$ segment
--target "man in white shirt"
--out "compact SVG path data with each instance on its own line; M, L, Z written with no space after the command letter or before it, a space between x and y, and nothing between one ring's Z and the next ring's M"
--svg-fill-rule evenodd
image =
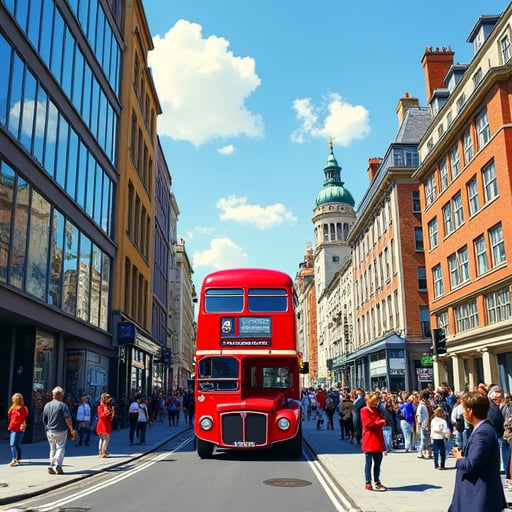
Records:
M76 417L78 428L79 440L76 446L82 446L83 442L88 447L90 443L91 419L91 409L89 404L87 395L83 395L81 398L81 402L77 409Z

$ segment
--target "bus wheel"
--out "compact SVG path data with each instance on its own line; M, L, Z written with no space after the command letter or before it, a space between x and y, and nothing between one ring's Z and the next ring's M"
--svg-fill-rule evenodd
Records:
M289 441L288 450L289 448L289 457L296 459L302 457L302 425L300 425L299 430L294 438Z
M212 457L214 446L212 443L196 438L196 444L198 456L202 459L207 459Z

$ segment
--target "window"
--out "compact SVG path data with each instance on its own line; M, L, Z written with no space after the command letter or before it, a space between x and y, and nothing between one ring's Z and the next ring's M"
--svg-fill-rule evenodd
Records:
M434 294L434 298L438 298L444 294L444 287L441 267L438 263L432 270L433 280Z
M288 297L285 289L267 289L253 288L248 290L248 310L251 312L285 312L288 308Z
M461 284L465 282L469 281L469 271L468 254L467 247L464 247L457 252L458 253L453 254L448 257L448 263L450 275L450 279L451 289L455 288Z
M431 175L427 180L425 184L425 193L426 205L428 206L433 203L434 199L435 201L436 193L435 179L434 175Z
M459 273L457 259L456 254L453 254L448 257L448 261L450 277L450 284L452 289L456 288L460 283Z
M429 246L430 250L438 246L438 226L437 217L435 217L428 223L429 241Z
M478 86L481 81L483 76L481 67L475 73L473 76L473 83L475 88Z
M443 312L438 314L437 317L437 324L438 328L443 329L446 335L449 331L449 326L448 313L447 311L443 311Z
M472 140L470 127L468 127L464 133L463 138L464 163L467 164L472 160L473 156L473 142Z
M460 158L458 149L457 145L455 145L450 152L450 159L451 169L452 179L456 179L455 178L460 172Z
M449 202L444 206L442 210L444 227L444 232L445 236L446 236L452 233L454 229L453 226L452 219L452 214L451 203Z
M461 332L473 329L479 326L479 320L477 307L476 300L471 301L471 302L464 304L459 307L454 308L454 312L456 327L456 332Z
M476 128L478 144L478 149L482 148L487 144L490 139L490 130L487 112L486 108L476 117Z
M476 239L474 243L476 260L477 266L477 275L481 275L488 271L488 261L487 256L485 239L483 235Z
M480 208L479 201L477 183L476 177L473 177L467 184L468 203L470 216L471 216L478 212Z
M465 95L463 92L457 99L456 103L457 107L457 112L459 113L463 108L466 101Z
M506 261L504 240L503 237L503 232L501 223L500 223L490 230L489 231L492 259L493 267L494 267Z
M507 35L501 39L500 43L502 56L503 60L503 64L505 64L509 60L511 56L510 41L508 35Z
M455 229L459 228L463 224L464 220L464 215L462 205L462 197L460 192L453 197L452 201L453 207L454 221L454 225Z
M425 267L418 267L417 271L418 285L418 290L421 291L426 291L427 287L426 271Z
M237 289L210 289L206 291L204 308L206 312L242 312L244 300L243 289L235 288ZM223 330L224 326L222 326Z
M419 195L419 191L413 191L412 194L412 203L413 211L414 213L418 213L421 212L421 207Z
M468 282L470 278L469 269L469 263L467 246L465 246L459 250L457 254L458 256L458 260L460 276L460 279L462 283Z
M448 168L446 160L443 160L439 167L440 181L440 190L444 190L448 187L449 181Z
M486 203L491 201L498 196L498 190L496 172L494 164L494 161L492 161L482 169L482 173L483 177L485 198Z
M423 235L422 228L420 227L416 227L414 228L415 242L415 250L420 252L425 250L424 249Z
M445 205L442 210L443 216L445 235L446 236L450 234L462 225L464 221L464 215L462 205L462 199L460 191L452 198L450 202Z
M486 296L486 303L488 324L492 324L507 320L507 319L511 318L511 309L510 298L508 288L503 288L503 289L493 292Z

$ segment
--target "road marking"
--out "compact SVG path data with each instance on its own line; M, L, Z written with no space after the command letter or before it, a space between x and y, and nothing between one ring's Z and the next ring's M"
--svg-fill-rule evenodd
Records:
M38 512L48 512L58 507L61 507L75 500L86 496L115 484L123 480L132 476L169 456L170 454L174 453L189 443L190 443L194 436L190 436L183 441L172 450L162 453L139 465L133 468L128 470L124 474L117 475L105 482L94 485L86 490L81 491L71 495L62 500L57 501L38 508ZM109 470L106 468L105 472Z

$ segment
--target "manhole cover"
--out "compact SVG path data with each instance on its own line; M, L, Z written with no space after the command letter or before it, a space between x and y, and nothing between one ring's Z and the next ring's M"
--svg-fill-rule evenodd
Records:
M274 479L265 480L263 483L266 485L278 487L302 487L306 486L311 485L311 482L305 480L290 478L278 478Z

